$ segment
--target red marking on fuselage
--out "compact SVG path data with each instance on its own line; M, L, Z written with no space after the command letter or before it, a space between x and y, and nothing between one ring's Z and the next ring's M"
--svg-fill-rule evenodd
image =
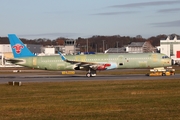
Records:
M99 66L98 65L97 70L106 70L108 66L109 67L112 65L110 64L104 64Z
M21 52L21 48L22 49L25 47L20 44L15 44L13 47L14 50L15 48L15 52L18 54L22 53Z

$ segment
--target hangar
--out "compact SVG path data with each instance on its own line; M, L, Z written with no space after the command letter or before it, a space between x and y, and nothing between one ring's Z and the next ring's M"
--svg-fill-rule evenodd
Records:
M174 64L180 64L180 37L174 36L168 36L167 38L163 39L160 40L160 53L166 54L168 56L172 59Z

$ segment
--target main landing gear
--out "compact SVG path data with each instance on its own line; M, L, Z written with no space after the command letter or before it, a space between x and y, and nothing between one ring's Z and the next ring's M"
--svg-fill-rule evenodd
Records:
M96 70L90 69L89 68L88 74L87 72L86 77L92 77L96 76Z

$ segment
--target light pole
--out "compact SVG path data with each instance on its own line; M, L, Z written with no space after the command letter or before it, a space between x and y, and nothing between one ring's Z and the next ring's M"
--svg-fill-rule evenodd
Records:
M104 41L106 40L102 40L103 42L103 54L104 52Z
M86 44L87 48L87 54L88 52L88 38L86 42L87 42L87 46Z
M3 63L1 63L3 67L4 63L3 65L4 61L4 44L2 47L1 59L2 61L1 62Z
M117 54L118 52L118 40L117 42Z
M96 45L96 54L97 52L97 43Z

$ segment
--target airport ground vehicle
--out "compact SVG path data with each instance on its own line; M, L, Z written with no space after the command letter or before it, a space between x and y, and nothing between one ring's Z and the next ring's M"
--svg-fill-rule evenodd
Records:
M149 76L166 76L175 75L175 69L171 68L173 67L167 67L169 68L164 69L166 68L160 68L150 69L150 72L145 75Z

